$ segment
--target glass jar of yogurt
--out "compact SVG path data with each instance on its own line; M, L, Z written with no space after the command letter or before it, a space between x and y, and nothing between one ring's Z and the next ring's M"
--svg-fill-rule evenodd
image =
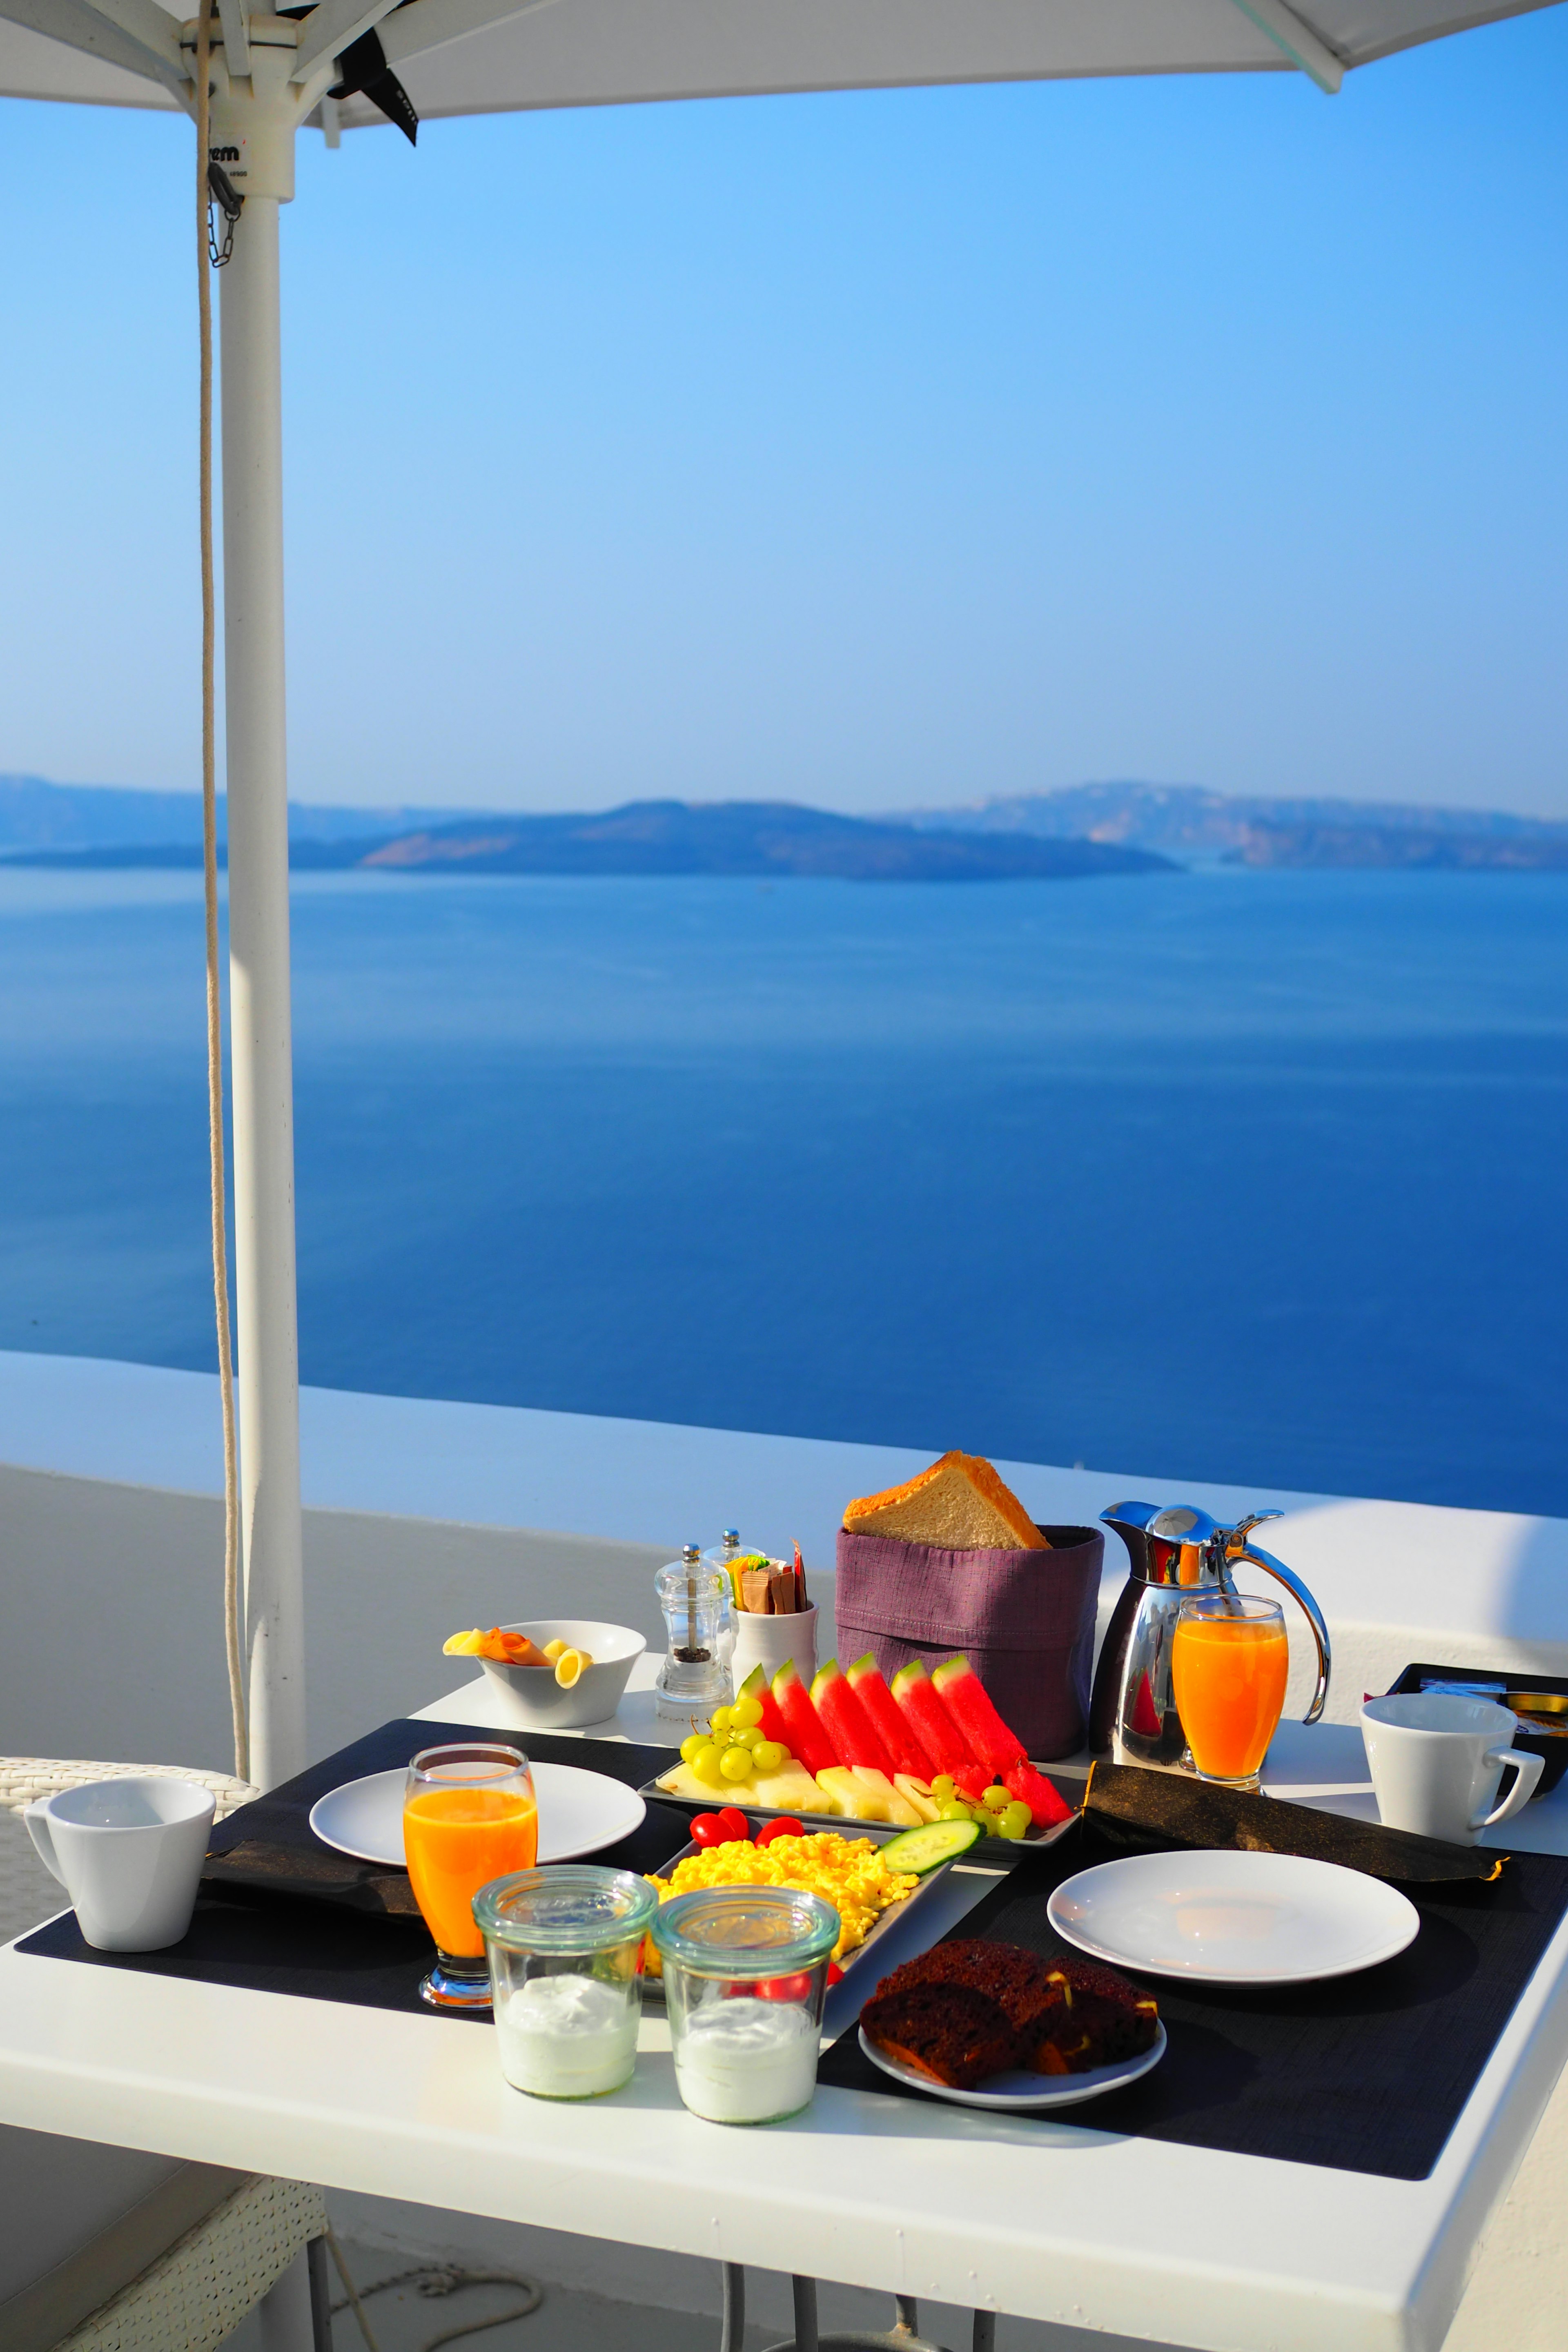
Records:
M558 1864L504 1876L489 1883L474 1897L474 1916L485 1938L501 2071L510 2084L533 2096L581 2100L615 2091L629 2081L634 2071L640 2019L643 1942L658 1904L647 1880L631 1873L589 1864Z
M841 1931L838 1915L826 1901L805 1892L777 1885L698 1888L658 1907L650 1928L662 1969L676 2079L683 2102L692 2113L719 2124L752 2125L779 2121L805 2110L814 2095L827 1965Z

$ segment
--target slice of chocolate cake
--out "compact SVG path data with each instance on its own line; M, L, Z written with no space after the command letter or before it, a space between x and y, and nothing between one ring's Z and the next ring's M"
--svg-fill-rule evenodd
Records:
M899 1969L881 1983L860 2014L867 2039L939 2082L961 2089L1021 2063L1020 2052L1041 2046L1048 2015L1065 2000L1058 1971L1020 1947L961 1938L940 1946Z
M868 2039L895 2060L938 2084L964 2090L1010 2066L1017 2035L993 1998L963 1984L949 1982L879 1990L861 2011L861 2025Z
M1088 1959L1067 1958L1054 1965L1053 1975L1063 1995L1059 2005L1044 2018L1032 2049L1017 2062L1037 2072L1053 2074L1086 2072L1135 2057L1153 2045L1159 2022L1156 2000L1108 1967Z
M1136 2056L1153 2045L1158 2023L1157 2003L1117 1972L1095 1961L1073 1958L1048 1961L1020 1947L975 1939L953 1939L900 1967L883 1980L862 2010L860 2022L868 2041L932 2081L954 2088L970 2089L994 2074L1016 2069L1055 2075L1081 2073Z

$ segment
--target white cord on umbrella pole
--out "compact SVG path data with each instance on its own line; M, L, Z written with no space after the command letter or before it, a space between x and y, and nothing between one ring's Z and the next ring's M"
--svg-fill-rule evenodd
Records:
M248 1733L245 1706L238 1549L238 1481L227 1257L216 799L216 597L213 537L211 259L209 254L209 70L212 0L201 0L196 45L197 241L200 361L199 422L199 486L202 613L202 746L207 1050L212 1247L224 1456L225 1511L224 1600L226 1656L237 1778L249 1780Z

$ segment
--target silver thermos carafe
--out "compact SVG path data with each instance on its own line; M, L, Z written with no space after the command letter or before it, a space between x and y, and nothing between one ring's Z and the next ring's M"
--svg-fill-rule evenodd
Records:
M1282 1562L1249 1541L1251 1528L1281 1514L1274 1510L1251 1514L1234 1528L1222 1528L1200 1508L1127 1501L1102 1511L1101 1521L1120 1533L1131 1556L1131 1574L1118 1601L1099 1658L1090 1701L1090 1751L1113 1762L1183 1769L1188 1746L1173 1697L1171 1670L1172 1642L1182 1601L1201 1590L1233 1590L1231 1570L1241 1561L1261 1568L1289 1589L1309 1620L1318 1651L1318 1682L1307 1724L1319 1720L1327 1697L1331 1668L1330 1637L1320 1608L1308 1589Z

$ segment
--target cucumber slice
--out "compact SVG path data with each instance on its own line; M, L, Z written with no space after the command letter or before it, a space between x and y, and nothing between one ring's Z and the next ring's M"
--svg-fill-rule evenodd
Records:
M984 1832L973 1820L932 1822L906 1831L879 1848L879 1857L890 1869L922 1876L966 1851L979 1841Z

